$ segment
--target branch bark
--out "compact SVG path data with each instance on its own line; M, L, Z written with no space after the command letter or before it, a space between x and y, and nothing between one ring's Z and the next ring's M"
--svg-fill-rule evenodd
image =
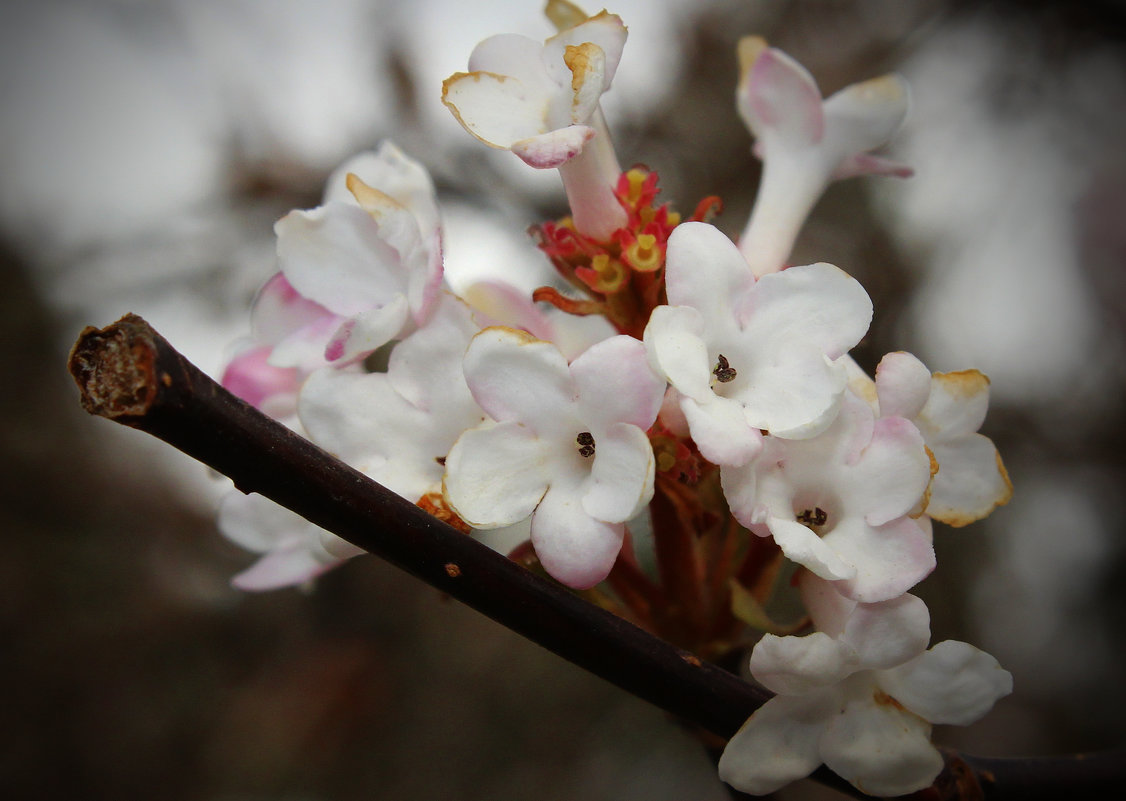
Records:
M406 571L562 657L682 719L726 740L771 696L768 692L661 640L524 569L367 478L226 391L187 360L138 315L128 315L106 329L84 329L71 352L69 368L80 389L82 405L88 412L152 434L231 478L241 491L261 494ZM1088 791L1111 779L1119 786L1126 784L1126 751L1051 760L996 760L947 754L947 768L934 787L918 795L925 799L1027 798ZM813 778L858 798L866 797L823 768Z

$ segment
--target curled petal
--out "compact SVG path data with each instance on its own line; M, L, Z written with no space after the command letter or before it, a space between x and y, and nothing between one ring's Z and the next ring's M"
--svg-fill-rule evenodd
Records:
M530 166L538 169L557 168L570 161L582 151L585 144L595 136L595 131L588 126L579 124L557 129L513 142L509 149Z
M848 156L877 148L889 140L906 116L910 102L908 84L900 75L891 74L848 86L824 101L827 135L826 147L837 151L836 163Z
M388 299L386 303L352 316L343 322L332 335L325 347L324 358L328 361L346 363L365 356L400 335L409 321L410 309L406 295L396 294Z
M580 46L585 43L593 44L602 52L604 60L603 81L605 89L609 89L621 58L628 31L619 16L602 11L579 25L560 32L545 42L542 51L543 66L554 82L560 85L570 85L573 74L565 59L566 50L570 46Z
M855 560L844 558L824 539L818 536L807 527L795 521L774 517L767 519L767 524L775 541L789 559L804 566L822 578L837 581L850 581L857 575Z

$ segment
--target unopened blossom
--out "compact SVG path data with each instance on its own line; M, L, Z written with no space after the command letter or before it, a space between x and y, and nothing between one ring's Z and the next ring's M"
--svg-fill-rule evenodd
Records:
M223 535L236 544L261 556L252 566L231 579L232 586L245 591L264 591L305 584L350 558L365 553L362 549L319 527L291 511L258 494L245 495L237 490L233 490L221 500L218 515L218 526Z
M1012 678L993 657L963 642L945 641L926 651L929 635L929 614L923 602L910 594L876 604L858 604L835 593L828 585L808 576L801 583L817 632L801 637L764 636L753 651L749 667L757 682L778 694L755 712L728 744L719 762L720 777L740 791L760 795L772 792L825 764L864 793L880 797L904 795L930 786L942 769L944 759L930 742L931 724L968 725L983 716L997 700L1012 691Z
M922 434L938 465L925 510L928 516L954 526L963 526L985 517L997 506L1007 503L1012 493L1012 486L998 451L991 440L978 432L986 415L989 399L989 379L977 370L931 374L921 361L909 353L897 352L886 355L878 366L874 384L878 413L884 416L898 416L912 420Z
M469 58L469 72L454 74L444 82L442 100L468 132L490 147L510 150L534 168L559 168L578 231L606 242L626 221L626 215L612 193L621 171L599 106L600 96L610 88L628 34L619 16L602 12L541 42L514 33L490 37L479 44Z
M400 337L425 321L436 300L442 276L440 230L433 186L425 169L387 141L376 153L361 154L341 167L328 181L324 205L311 210L294 210L275 224L278 260L282 278L267 285L255 308L258 325L284 329L289 317L299 316L302 323L274 345L269 362L280 367L308 365L313 358L342 364L359 359L394 338ZM301 306L302 314L294 315L293 305Z
M723 233L705 223L689 222L676 227L668 241L666 268L667 306L656 307L643 334L653 367L676 389L693 438L705 458L719 465L745 465L761 448L762 429L781 437L809 437L828 427L836 415L846 381L845 367L837 361L865 335L872 316L871 300L857 281L829 263L794 267L756 280L738 249Z
M921 435L910 421L896 416L877 419L866 402L847 391L836 419L830 428L813 439L791 441L769 436L758 459L742 467L724 467L720 478L734 518L760 536L771 536L787 557L834 584L837 590L851 599L876 603L898 596L929 574L935 567L935 555L928 531L908 515L921 503L931 478L932 466Z
M571 587L587 588L601 581L609 572L623 543L625 523L649 503L654 491L655 460L646 432L655 420L664 392L664 382L650 372L642 343L625 335L614 336L590 347L569 365L555 346L512 328L490 327L475 336L465 354L465 377L474 398L492 420L461 435L448 454L444 487L447 500L460 517L475 528L500 528L531 516L531 540L540 561L549 574Z
M738 244L757 276L780 270L789 256L799 230L812 207L831 180L864 174L911 175L911 169L867 152L887 143L905 116L909 105L908 86L902 77L892 74L849 86L823 101L816 83L807 70L782 51L769 47L761 37L748 37L739 42L740 78L736 94L738 111L756 140L755 152L763 161L763 170L753 212Z

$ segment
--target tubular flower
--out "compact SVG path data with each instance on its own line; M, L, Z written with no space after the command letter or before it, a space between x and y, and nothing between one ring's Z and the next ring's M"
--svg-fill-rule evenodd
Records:
M512 329L493 326L475 336L464 357L465 378L474 397L493 420L461 435L448 454L444 487L447 500L460 517L476 528L500 528L531 516L531 541L546 572L565 584L580 589L595 585L608 574L622 545L625 523L647 505L654 492L655 459L645 432L655 421L664 391L663 383L648 369L642 343L622 334L595 344L570 365L553 345Z
M491 147L510 150L534 168L559 168L578 231L606 242L626 221L626 215L612 194L621 170L598 105L601 94L610 88L628 32L619 17L603 12L563 31L541 43L515 34L493 36L477 45L469 59L469 72L454 74L444 82L442 100L468 132Z
M873 310L866 292L854 279L829 263L796 267L755 280L735 245L713 226L690 221L677 227L669 238L666 266L666 289L670 305L655 308L644 334L652 365L676 389L693 438L705 458L719 465L745 465L760 449L763 429L777 436L794 438L814 436L834 421L846 381L845 367L837 361L865 335Z
M757 277L783 268L800 228L819 196L833 179L865 174L912 175L909 168L867 153L888 141L907 113L909 100L907 83L899 75L889 75L846 87L823 101L815 81L806 69L782 51L770 48L761 37L745 37L739 44L740 78L736 95L738 111L756 140L755 152L763 161L762 177L752 214L738 244Z
M803 581L803 592L818 632L801 637L764 636L753 651L749 666L755 679L778 695L760 708L728 743L718 765L721 778L744 793L767 794L825 764L864 793L882 797L907 794L929 786L944 766L942 756L930 742L931 724L968 725L986 714L997 700L1012 691L1012 676L991 656L963 642L945 641L928 650L929 614L923 602L910 594L876 604L856 604L834 592L829 586L807 575Z

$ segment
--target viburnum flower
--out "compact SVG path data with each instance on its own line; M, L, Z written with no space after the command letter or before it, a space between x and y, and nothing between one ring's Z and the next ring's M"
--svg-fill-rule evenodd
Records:
M376 153L361 154L341 167L328 181L324 205L313 210L294 210L275 224L278 259L282 278L266 285L254 311L260 325L282 328L291 316L302 323L274 345L269 362L279 367L308 366L313 359L342 363L358 360L390 340L402 336L425 321L436 300L442 276L440 228L433 186L425 169L387 141Z
M456 439L465 430L482 422L486 416L471 395L462 371L462 358L470 341L479 328L468 307L445 292L427 324L394 346L386 373L367 373L325 368L311 374L300 393L298 409L302 423L314 442L407 500L417 502L429 495L440 496L445 458Z
M872 316L871 300L857 281L829 263L795 267L756 280L736 246L723 233L705 223L687 222L677 227L669 238L666 263L666 286L669 306L656 307L643 334L653 367L681 394L681 406L701 454L716 465L744 465L760 450L763 430L782 437L811 437L833 421L847 380L845 366L837 362L866 332Z
M878 602L898 596L929 574L935 567L935 556L928 531L907 515L922 502L933 471L921 434L910 421L895 416L876 419L869 405L848 391L833 426L816 438L791 441L769 436L759 457L748 465L723 469L720 478L734 518L760 536L772 536L785 555L834 585L845 596L864 602Z
M929 517L954 526L963 526L985 517L997 506L1006 504L1012 495L1012 486L997 449L989 438L977 433L985 418L989 400L989 378L976 370L931 374L921 361L909 353L897 352L886 355L878 365L874 385L877 411L881 416L897 416L910 419L920 431L938 466L930 491L926 512Z
M755 153L763 160L763 172L752 214L738 244L757 276L782 269L806 216L831 180L864 174L911 175L911 169L867 152L888 142L908 111L909 97L906 80L894 74L851 85L822 101L819 89L809 72L784 52L768 46L761 37L746 37L739 43L740 77L736 96L739 113L756 139Z
M910 594L876 604L858 604L839 595L828 585L808 575L802 581L804 597L818 632L801 637L764 636L751 654L750 669L756 680L777 694L751 716L726 747L719 763L720 778L745 793L766 794L810 773L823 763L863 792L880 797L907 794L929 786L944 766L942 756L930 742L931 724L969 725L989 711L997 700L1012 691L1012 676L991 656L963 642L945 641L928 650L929 614L924 603Z
M559 581L582 590L606 577L622 545L626 522L643 509L654 493L655 462L646 431L653 424L662 400L665 384L648 369L643 343L622 334L593 345L569 365L555 346L511 328L489 327L474 337L465 355L464 372L471 393L492 420L461 435L448 454L444 487L447 501L462 519L475 528L500 528L531 516L531 542L544 569Z
M610 88L628 34L619 16L602 12L542 42L512 33L490 37L479 44L469 58L469 72L453 74L443 85L442 100L468 132L491 147L510 150L534 168L559 168L578 231L605 242L626 223L626 215L612 193L621 171L599 107L600 96Z
M232 586L245 591L263 591L304 584L352 557L364 553L362 549L319 527L287 509L260 495L233 490L221 500L218 513L218 526L223 535L240 547L262 555L254 564L231 579Z

